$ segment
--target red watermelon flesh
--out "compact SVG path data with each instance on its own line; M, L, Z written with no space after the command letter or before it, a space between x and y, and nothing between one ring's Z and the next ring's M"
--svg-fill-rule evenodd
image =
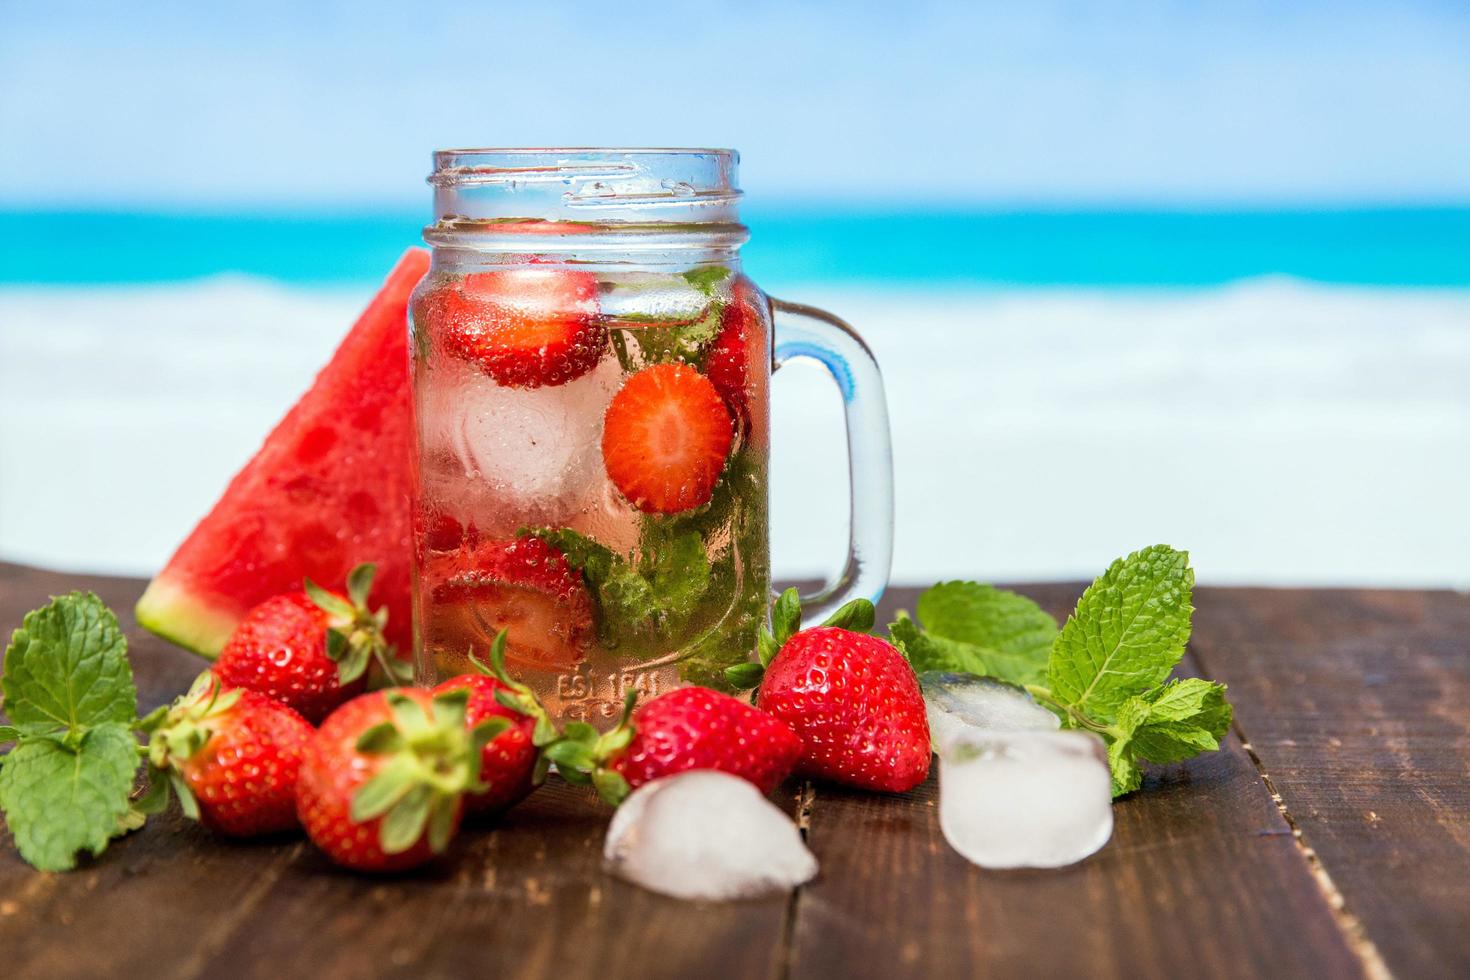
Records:
M410 573L411 525L409 498L414 451L406 312L410 292L430 266L428 252L414 248L405 253L310 389L285 416L144 593L136 608L138 623L161 636L211 658L217 654L246 610L271 596L300 589L304 577L340 591L352 566L368 560L378 565L371 603L388 607L387 637L407 657L411 649Z

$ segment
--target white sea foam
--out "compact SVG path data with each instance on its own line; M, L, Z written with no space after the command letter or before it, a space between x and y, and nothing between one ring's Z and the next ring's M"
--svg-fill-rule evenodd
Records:
M1192 549L1202 581L1470 585L1470 523L1462 519L1470 478L1470 291L1382 290L1260 280L1220 289L1149 291L1024 290L980 291L818 287L782 292L843 314L866 336L882 364L889 391L898 479L896 580L922 582L946 575L1014 580L1095 574L1109 557L1157 540ZM0 288L0 556L56 566L146 572L161 563L330 353L371 290L319 290L226 278L166 286L71 289ZM835 563L844 541L845 470L838 399L812 367L794 364L780 372L775 388L774 515L777 573L807 575Z

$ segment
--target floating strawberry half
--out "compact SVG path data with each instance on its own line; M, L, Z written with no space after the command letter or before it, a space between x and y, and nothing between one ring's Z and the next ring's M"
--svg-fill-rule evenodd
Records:
M593 370L607 348L607 333L598 312L596 279L591 273L548 267L474 273L428 294L423 305L429 331L449 353L474 364L502 385L527 388L564 384Z
M796 590L790 589L778 599L772 617L774 632L763 629L760 636L760 664L742 664L728 669L726 678L737 687L759 686L756 706L787 723L803 741L797 773L873 791L905 792L926 779L932 754L924 700L916 675L903 655L888 642L862 632L874 624L874 608L867 600L855 600L839 609L824 625L800 631L800 609Z
M446 850L459 826L466 794L486 789L478 778L482 746L510 726L506 718L493 718L471 729L466 723L468 692L462 690L435 695L419 689L398 688L362 695L337 708L306 746L297 787L297 814L310 839L335 864L361 871L397 871L419 866Z
M314 724L321 721L332 709L364 690L368 665L375 659L390 678L400 678L403 668L382 636L387 617L386 609L370 612L367 605L376 566L365 563L349 573L346 596L323 589L307 579L303 591L274 597L250 609L237 625L214 666L214 673L225 687L250 690L288 705Z
M509 631L509 655L512 662L540 669L568 669L581 661L594 637L593 604L580 572L570 566L561 551L539 538L527 536L504 541L482 542L433 559L428 571L436 610L428 640L431 647L455 652L488 647L501 630Z
M705 363L705 374L725 401L744 433L748 434L751 425L750 412L750 386L765 370L770 358L760 305L767 301L750 280L742 276L735 280L732 301L723 307L721 329L712 344Z
M611 401L604 418L602 450L607 475L633 506L645 512L674 513L696 508L709 501L726 461L733 440L731 416L715 385L689 365L666 363L647 367L630 377Z
M150 766L149 792L138 808L144 812L161 812L171 791L177 796L185 815L220 833L239 837L286 831L297 826L295 793L304 751L315 732L309 723L291 708L249 690L227 690L207 671L171 706L152 713L140 726L149 733L148 754Z

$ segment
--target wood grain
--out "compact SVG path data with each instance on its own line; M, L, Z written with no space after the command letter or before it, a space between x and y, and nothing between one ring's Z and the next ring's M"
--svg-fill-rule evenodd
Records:
M1178 977L1311 977L1360 975L1360 968L1249 757L1233 738L1222 752L1153 772L1142 790L1115 805L1115 836L1099 855L1060 871L986 872L967 863L945 843L937 825L935 779L903 798L888 799L818 787L811 817L810 845L822 860L823 877L798 896L792 977L998 976ZM1058 586L1024 589L1060 616L1069 609L1082 587ZM913 603L901 589L885 606Z
M1195 649L1204 667L1230 687L1240 725L1308 845L1391 971L1405 977L1462 977L1470 974L1470 660L1470 597L1460 593L1371 590L1241 590L1231 590L1228 603L1199 602Z
M762 977L780 973L790 896L730 905L694 906L643 891L600 873L601 846L609 811L589 793L554 780L494 827L467 829L447 859L428 871L387 880L337 871L298 837L246 843L221 840L174 814L152 821L145 829L113 843L102 857L67 875L38 875L21 861L7 838L0 841L0 944L5 978L275 976L281 975L459 977L482 971L505 977ZM90 588L114 608L127 631L142 711L174 697L202 667L202 661L136 628L130 614L143 582L41 572L0 564L0 625L10 626L52 594Z
M426 872L385 880L340 873L297 837L243 844L223 841L173 815L157 820L70 875L38 875L0 839L0 948L5 978L258 976L313 973L329 976L689 977L1234 976L1360 976L1382 961L1406 977L1470 974L1470 815L1470 656L1470 601L1447 593L1200 590L1191 667L1231 684L1239 725L1260 766L1233 735L1222 752L1150 774L1145 790L1117 804L1113 842L1088 862L1056 872L984 872L959 859L938 833L933 780L905 797L877 797L826 787L784 786L778 800L794 812L802 794L809 842L823 864L820 879L796 893L759 902L703 907L674 902L607 878L598 867L607 811L585 792L554 781L495 826L469 829L449 859ZM134 627L130 612L141 581L42 572L0 563L0 629L8 630L49 594L90 587L118 611L130 638L143 710L184 689L202 663ZM1023 588L1056 612L1066 612L1081 586ZM1260 774L1265 769L1302 836L1299 842ZM914 592L896 589L884 609L913 604Z

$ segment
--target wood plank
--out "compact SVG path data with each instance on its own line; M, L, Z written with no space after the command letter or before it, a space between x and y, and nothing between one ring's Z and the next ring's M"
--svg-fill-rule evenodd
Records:
M202 976L230 969L245 977L278 977L280 963L289 962L302 973L330 977L388 976L461 977L488 970L501 977L758 977L779 975L788 896L755 902L700 907L661 897L609 877L600 872L600 852L608 811L584 792L554 779L489 833L470 833L450 861L432 875L410 875L393 882L339 873L313 852L294 863L265 902L234 930L250 946L252 959L243 968L231 942L196 963Z
M221 840L174 814L153 820L144 830L113 843L103 857L66 876L38 874L21 862L8 839L0 840L0 940L6 979L109 976L278 976L286 972L334 977L383 976L456 977L488 969L506 977L758 977L778 974L783 957L789 896L751 903L698 907L657 896L603 875L600 870L601 844L609 811L590 794L554 780L495 827L467 830L449 859L427 871L388 880L354 875L333 868L298 837L246 843ZM144 583L133 580L61 575L0 565L0 624L18 624L24 612L71 588L93 589L117 611L128 633L143 711L186 688L202 662L134 627L130 610Z
M114 844L104 858L71 875L37 875L0 839L0 941L8 977L278 972L281 962L333 974L450 975L481 967L516 976L841 975L1054 974L1355 975L1362 967L1311 878L1311 868L1234 738L1223 753L1153 774L1145 791L1118 805L1115 839L1099 856L1075 868L1047 873L986 873L957 858L937 832L932 783L896 801L822 788L814 792L809 833L824 875L795 899L698 909L650 895L602 876L596 867L605 814L580 791L554 784L513 813L500 828L468 834L457 857L432 872L386 882L336 873L298 839L229 845L172 816ZM1467 791L1470 600L1451 594L1200 590L1195 648L1203 673L1230 682L1241 724L1310 844L1391 967L1405 975L1463 975L1470 956L1467 940ZM91 587L120 612L133 647L143 709L182 690L201 662L133 627L129 610L142 582L46 573L0 563L0 628L8 629L50 593ZM1066 611L1078 586L1026 589L1056 611ZM887 606L912 603L913 594L897 590Z
M1115 806L1115 836L1103 851L1082 864L1056 871L986 872L967 863L945 843L937 825L936 780L897 800L818 787L810 818L809 842L822 862L822 878L800 892L793 943L792 977L1137 976L1284 977L1357 976L1362 968L1339 929L1290 833L1239 742L1232 737L1222 752L1151 773L1143 790ZM1057 614L1068 612L1081 585L1023 589ZM915 594L896 589L884 610L912 604ZM1197 604L1229 603L1228 596L1206 592Z
M1253 590L1232 590L1229 604L1199 603L1196 652L1211 675L1230 684L1238 721L1295 823L1389 969L1404 977L1463 976L1470 972L1470 751L1470 597L1460 593L1371 590Z

